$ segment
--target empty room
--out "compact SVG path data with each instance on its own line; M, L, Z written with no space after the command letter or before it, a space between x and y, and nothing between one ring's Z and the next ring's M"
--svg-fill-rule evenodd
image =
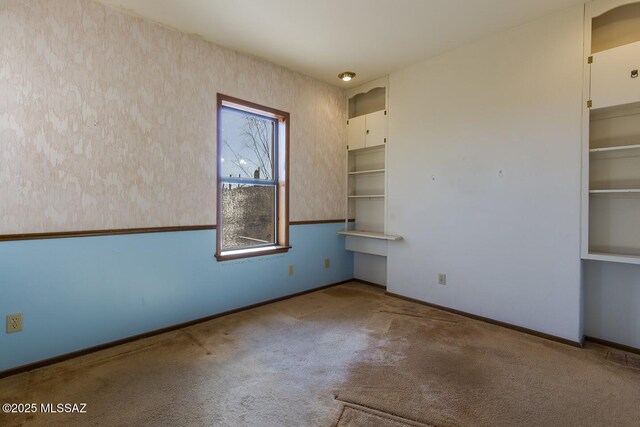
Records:
M640 426L640 0L0 0L0 320L0 426L324 426L331 427L510 426Z

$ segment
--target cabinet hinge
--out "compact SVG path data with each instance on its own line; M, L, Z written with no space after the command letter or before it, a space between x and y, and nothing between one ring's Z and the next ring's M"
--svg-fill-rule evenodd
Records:
M347 125L349 125L349 120L347 120Z
M349 150L349 145L347 145L347 150Z
M387 111L385 109L384 113L385 117L387 115Z
M589 56L588 59L588 64L592 64L593 62L593 56Z
M388 142L387 141L387 138L384 138L384 143Z
M587 102L587 106L588 108L592 108L593 103L592 100L588 100Z

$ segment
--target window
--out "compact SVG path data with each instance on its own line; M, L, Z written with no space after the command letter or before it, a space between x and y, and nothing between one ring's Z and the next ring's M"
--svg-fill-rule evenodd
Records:
M216 257L219 261L288 251L288 143L290 122L288 113L218 94L217 117L218 121L217 144L217 244Z

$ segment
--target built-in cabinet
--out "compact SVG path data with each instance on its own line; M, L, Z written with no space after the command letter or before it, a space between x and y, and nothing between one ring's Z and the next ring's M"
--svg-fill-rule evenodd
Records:
M593 111L603 108L613 107L637 102L640 98L640 78L638 74L640 67L640 42L635 42L595 53L591 57L591 80L590 89Z
M386 221L387 205L387 172L386 165L388 138L387 134L388 110L388 78L383 78L351 90L347 92L347 109L348 110L346 156L345 229L338 233L345 236L345 246L347 250L379 257L386 257L388 241L401 240L400 236L388 234ZM352 224L349 219L355 220Z
M612 0L587 3L585 29L585 111L583 151L583 230L582 255L584 259L636 264L640 264L640 75L640 3ZM630 26L629 21L637 23Z
M365 148L380 146L386 143L386 110L383 110L352 118L347 121L347 128L348 150L353 151Z

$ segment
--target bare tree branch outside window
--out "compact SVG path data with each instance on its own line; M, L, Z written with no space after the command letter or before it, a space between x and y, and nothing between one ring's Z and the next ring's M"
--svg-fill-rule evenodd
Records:
M273 120L237 110L227 109L221 114L222 124L222 177L241 179L222 184L222 218L224 223L222 229L222 244L223 250L239 249L261 245L275 244L276 213L275 208L277 184L275 182L275 124Z
M229 160L237 170L246 177L251 177L260 179L271 180L275 177L273 175L274 167L273 139L274 126L273 122L253 116L245 115L241 133L238 136L240 140L236 141L232 144L226 138L223 142L233 158Z

